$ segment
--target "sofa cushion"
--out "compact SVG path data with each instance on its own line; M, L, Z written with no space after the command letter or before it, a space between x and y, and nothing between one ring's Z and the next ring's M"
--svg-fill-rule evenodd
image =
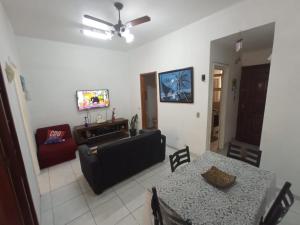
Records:
M111 151L111 149L118 148L118 150L120 146L122 146L121 149L124 149L125 146L130 144L131 143L135 143L140 141L142 142L144 141L146 137L153 138L160 140L161 135L161 131L159 130L156 130L152 131L146 132L136 136L128 138L124 138L119 140L106 143L99 146L98 145L97 151L98 157L102 157L101 156L106 149L109 149L107 150Z
M77 148L75 141L71 138L65 140L65 142L57 144L49 144L47 145L43 144L39 145L38 155L39 163L41 169L51 166L76 158L75 152Z
M72 139L66 139L65 142L56 144L41 144L39 147L39 157L47 158L56 157L57 157L57 155L67 154L70 152L75 152L77 146L74 140Z
M160 155L162 154L160 150L161 140L161 135L160 131L155 131L151 132L148 132L144 134L129 138L123 139L103 145L99 146L97 150L97 155L102 169L103 167L103 178L109 183L114 183L138 172L152 165L156 162L160 161Z

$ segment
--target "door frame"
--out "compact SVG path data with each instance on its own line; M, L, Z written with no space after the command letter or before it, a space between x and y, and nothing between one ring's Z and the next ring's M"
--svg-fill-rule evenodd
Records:
M143 129L147 128L147 113L145 103L145 97L146 99L145 92L145 77L148 76L154 76L156 85L156 90L155 94L156 102L157 105L156 110L157 120L158 120L158 109L157 90L158 92L157 83L157 72L155 71L153 72L152 72L140 74L140 85L141 103L141 109L142 125L142 129ZM158 125L158 121L157 121L157 125Z
M1 122L0 137L0 162L5 169L5 171L1 177L1 186L5 186L7 190L11 190L10 195L15 196L12 198L5 197L5 193L0 193L3 205L8 213L4 215L0 212L0 220L10 220L11 224L30 225L39 225L31 194L23 160L20 145L16 131L7 93L3 74L0 64L0 96L1 110L4 115L0 117ZM11 209L5 208L13 205L13 209Z
M29 119L29 115L24 92L22 86L20 77L17 70L15 70L15 75L16 77L13 82L14 82L19 105L23 124L25 129L26 138L29 146L31 156L34 169L36 175L40 175L40 169L38 161L36 151L37 153L37 148L32 130L32 128Z
M214 69L217 67L222 67L223 71L223 77L222 81L223 83L221 96L220 109L220 115L219 122L220 126L219 131L219 146L220 148L224 148L225 142L225 138L226 116L226 105L228 96L227 92L229 85L229 81L230 69L229 64L222 63L218 62L212 62L211 64L209 80L209 96L208 103L207 132L206 149L211 150L211 145L212 115L213 93L213 83Z

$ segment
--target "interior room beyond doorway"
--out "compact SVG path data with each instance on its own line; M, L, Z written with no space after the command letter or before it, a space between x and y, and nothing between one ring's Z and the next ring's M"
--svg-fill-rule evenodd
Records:
M157 78L156 80L157 75L156 72L152 72L154 73L141 74L140 77L141 98L142 114L142 128L145 129L157 129L158 127L157 103Z

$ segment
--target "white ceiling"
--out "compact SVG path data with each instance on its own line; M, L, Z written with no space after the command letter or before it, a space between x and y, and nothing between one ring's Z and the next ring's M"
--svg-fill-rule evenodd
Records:
M117 12L113 6L114 0L1 0L9 17L16 34L31 37L72 43L106 48L125 51L141 45L182 27L227 7L243 0L119 0L124 4L124 8L121 13L121 17L124 22L146 15L151 16L151 22L140 25L131 29L135 37L135 41L130 44L125 43L125 39L115 38L111 41L97 40L86 37L80 33L81 23L81 19L84 14L89 14L114 23L117 23Z
M243 39L243 51L248 52L246 51L251 51L263 49L268 49L273 47L275 25L274 23L270 23L262 26L256 27L252 29L244 31L219 39L213 41L214 44L225 46L227 48L235 49L235 44L239 39Z

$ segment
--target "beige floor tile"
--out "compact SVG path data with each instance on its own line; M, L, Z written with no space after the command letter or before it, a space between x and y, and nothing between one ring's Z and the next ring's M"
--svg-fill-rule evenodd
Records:
M89 212L75 219L69 223L66 224L68 225L96 225L96 224L92 215L91 212Z
M66 202L61 205L58 206L53 209L55 225L64 225L69 222L86 213L89 211L88 205L87 205L83 195Z
M118 197L115 197L109 201L105 202L105 203L100 205L93 209L92 210L93 218L94 216L97 225L113 225L115 224L123 218L129 215L129 211Z
M50 183L51 192L52 191L63 186L71 183L77 180L74 172L71 166L70 162L64 162L66 163L59 164L53 167L50 167L49 169Z

